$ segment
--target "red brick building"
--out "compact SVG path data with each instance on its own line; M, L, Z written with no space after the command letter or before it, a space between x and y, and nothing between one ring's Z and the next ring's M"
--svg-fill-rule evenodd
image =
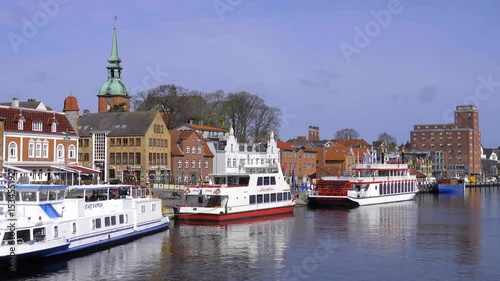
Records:
M440 177L460 175L460 176L471 175L480 175L481 171L481 136L479 126L479 114L475 105L458 105L454 113L454 123L444 124L432 124L414 125L414 129L410 131L411 148L413 152L429 152L433 160L432 168L434 176Z

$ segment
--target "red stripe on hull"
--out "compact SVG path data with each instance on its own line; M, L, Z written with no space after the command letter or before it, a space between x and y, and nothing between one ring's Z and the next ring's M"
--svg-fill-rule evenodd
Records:
M285 207L273 208L260 210L241 212L237 213L219 214L205 214L195 213L179 214L175 214L175 219L183 221L205 221L220 222L234 220L248 219L258 217L277 215L281 214L292 213L294 209L294 205Z

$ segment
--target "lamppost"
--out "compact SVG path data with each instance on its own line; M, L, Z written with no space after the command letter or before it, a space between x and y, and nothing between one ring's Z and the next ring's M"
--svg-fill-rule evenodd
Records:
M68 176L67 178L68 172L68 151L69 153L68 145L70 138L68 132L67 130L64 139L66 143L65 152L65 167L66 165L65 174L65 184L68 185Z

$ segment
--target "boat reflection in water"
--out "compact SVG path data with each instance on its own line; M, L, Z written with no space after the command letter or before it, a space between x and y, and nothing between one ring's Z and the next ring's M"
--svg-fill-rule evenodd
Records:
M18 267L17 272L11 274L12 278L29 277L21 280L49 281L57 280L144 280L145 276L149 276L153 272L157 270L162 254L162 244L168 243L169 230L141 238L128 243L116 246L107 250L98 251L91 254L70 259L51 262L35 267L34 264Z
M284 267L284 258L289 242L288 236L293 226L294 217L292 213L282 215L242 221L214 223L192 222L184 222L180 224L174 224L176 239L170 243L168 254L164 252L164 261L160 272L155 273L154 280L247 280L251 276L267 276L272 280L276 280L280 270Z

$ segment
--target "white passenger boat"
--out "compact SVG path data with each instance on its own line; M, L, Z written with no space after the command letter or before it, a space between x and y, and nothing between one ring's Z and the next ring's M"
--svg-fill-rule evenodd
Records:
M185 190L185 202L183 205L174 207L174 215L176 219L187 221L214 221L218 222L225 221L243 219L250 219L259 217L283 214L292 213L295 205L295 198L292 198L290 187L286 181L277 161L270 159L262 165L249 165L242 167L240 173L220 174L214 174L210 176L209 184L188 186Z
M309 191L308 201L308 205L338 206L351 207L412 200L418 191L417 183L417 179L415 175L411 175L407 164L398 164L375 163L371 164L355 164L352 168L355 176L350 177L324 177L318 181L317 185L314 190Z
M0 236L2 240L0 247L0 260L8 260L11 255L17 259L56 256L101 246L106 246L164 229L168 228L170 224L168 217L162 213L161 199L150 198L148 190L128 185L95 185L70 187L54 185L17 185L14 189L3 186L0 190ZM11 217L11 210L15 211ZM8 196L12 194L13 198Z

